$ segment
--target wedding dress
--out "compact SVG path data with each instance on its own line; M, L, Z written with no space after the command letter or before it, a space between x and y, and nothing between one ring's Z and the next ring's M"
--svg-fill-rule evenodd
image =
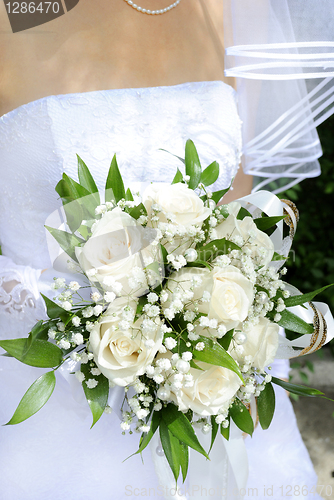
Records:
M126 185L141 181L171 181L177 168L182 166L178 159L158 149L162 148L182 157L186 140L190 137L197 146L203 166L217 160L222 171L215 188L226 188L239 167L241 144L241 125L237 110L234 89L221 82L205 82L166 87L100 91L47 97L19 107L0 118L0 236L3 255L0 259L0 280L1 338L12 338L25 336L37 320L45 317L44 306L38 292L47 289L40 270L51 267L44 227L47 217L61 205L54 188L64 172L76 178L77 153L88 165L99 187L103 188L110 162L115 152ZM139 455L122 462L137 449L139 435L122 435L117 414L105 414L94 428L90 430L91 418L88 408L81 399L80 383L73 395L67 381L59 374L55 392L45 407L30 419L16 426L0 426L0 500L120 500L132 497L162 497L149 449L143 453L143 463ZM264 432L258 425L253 437L245 439L249 462L248 496L259 499L301 496L296 489L306 485L309 492L316 484L316 475L298 431L291 403L283 390L278 389L276 413L271 428ZM8 422L25 391L42 371L19 363L14 358L0 357L0 424ZM273 373L286 378L288 368L284 361L274 362ZM310 494L301 497L313 499L318 495ZM203 493L202 497L220 498Z

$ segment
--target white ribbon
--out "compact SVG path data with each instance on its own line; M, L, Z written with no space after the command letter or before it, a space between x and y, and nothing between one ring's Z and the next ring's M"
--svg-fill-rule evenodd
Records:
M207 497L213 500L227 500L232 497L236 500L241 499L247 483L248 475L248 459L242 431L231 421L230 428L230 437L228 441L219 433L211 450L209 460L196 451L189 449L189 471L185 484L176 483L166 458L162 453L161 443L157 431L153 437L150 444L152 457L159 483L163 488L165 500L180 500ZM198 430L197 436L204 449L208 451L211 443L211 433L205 434Z

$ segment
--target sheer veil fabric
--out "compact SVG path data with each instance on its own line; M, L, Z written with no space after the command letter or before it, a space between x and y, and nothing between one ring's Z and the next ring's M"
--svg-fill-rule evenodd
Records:
M44 316L44 307L39 292L46 293L40 270L50 266L43 226L48 215L59 205L53 188L64 172L76 176L76 154L81 152L102 190L110 159L115 151L125 169L128 183L136 180L171 181L177 165L157 154L160 147L182 155L185 140L191 136L200 149L203 163L217 159L223 169L218 188L226 188L237 169L240 156L240 124L232 89L221 82L206 82L153 89L130 89L50 96L17 108L0 119L0 234L3 254L0 258L0 331L3 338L25 336L36 321ZM225 9L226 75L236 77L239 113L243 121L244 170L261 178L256 190L264 186L274 190L320 173L318 162L321 148L315 127L333 112L334 42L333 0L219 0ZM129 498L125 485L158 486L151 458L146 457L146 467L141 468L140 458L135 462L120 464L119 452L125 458L135 451L131 436L120 436L117 415L104 415L99 426L89 432L90 416L72 397L65 382L61 379L59 391L41 413L19 427L0 427L1 500L57 500L68 498L75 500ZM262 485L278 484L315 484L316 477L297 428L291 404L283 390L278 389L279 405L271 429L264 432L257 426L254 439L247 438L246 445L250 467L249 487L262 486L258 499L267 497ZM24 392L22 380L29 386L37 377L29 367L14 365L10 358L2 358L0 370L0 422L5 423ZM274 368L276 376L286 377L286 363L277 361Z
M224 29L226 53L226 76L237 77L237 87L239 102L239 112L243 121L244 166L245 172L257 176L259 181L255 190L263 188L278 192L307 178L320 175L318 159L323 152L315 128L334 112L334 8L332 0L224 0Z

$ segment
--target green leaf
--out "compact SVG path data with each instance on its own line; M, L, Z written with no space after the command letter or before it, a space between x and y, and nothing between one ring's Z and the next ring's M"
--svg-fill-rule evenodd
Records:
M50 327L50 323L49 321L45 323L42 320L37 323L34 326L29 334L29 335L26 341L26 351L30 348L32 343L36 340L38 339L43 340L48 340L48 331Z
M92 428L101 417L108 402L109 390L109 382L107 378L102 374L96 376L92 376L91 371L90 373L91 368L90 364L81 364L81 372L85 375L85 379L82 383L83 389L88 403L92 413L93 419ZM99 382L96 387L92 389L87 387L86 381L93 378Z
M112 190L113 195L115 199L116 203L122 199L125 199L125 190L123 180L117 164L116 155L114 155L109 170L108 174L105 188L106 192L105 195L106 201L113 201L113 199L109 190Z
M283 216L267 217L263 217L255 219L254 218L254 222L259 230L264 231L270 228L275 225L286 217L284 214Z
M187 475L189 463L189 455L188 446L180 441L180 451L179 449L180 455L180 460L182 476L183 478L183 483L185 480Z
M260 424L263 429L267 429L269 427L273 417L275 408L275 393L273 387L271 383L266 383L264 390L260 394L257 399L257 406Z
M33 383L24 395L10 420L6 425L14 425L24 421L39 411L46 403L48 401L54 390L56 382L54 371L51 371L44 374Z
M216 191L212 193L212 195L211 199L216 203L218 203L223 197L230 189L230 185L228 188L221 190Z
M190 366L195 369L197 369L203 371L205 371L197 365L193 360L194 359L190 360Z
M185 152L185 161L186 173L190 178L188 185L190 189L196 189L200 181L201 177L201 166L197 151L195 146L193 142L189 138L186 143Z
M216 341L227 351L229 347L233 337L234 333L234 329L230 330L221 338Z
M211 450L215 441L216 437L218 432L219 424L216 423L215 416L211 416L211 425L212 429L211 438L211 442L209 452L209 454Z
M128 201L134 201L134 199L131 191L130 188L128 188L125 194L125 200Z
M254 424L251 416L248 410L244 404L240 400L236 399L230 408L229 413L232 419L235 423L239 429L248 434L252 435L254 428Z
M76 198L73 198L70 186L66 181L65 179L61 179L57 184L55 188L55 191L59 194L60 198L64 200L71 201Z
M247 210L243 207L241 207L237 215L237 219L239 220L243 220L246 217L252 217L249 211Z
M91 236L91 232L90 228L86 225L81 225L77 230L83 238L87 241L90 236Z
M173 473L176 482L177 481L179 474L181 464L180 461L180 441L170 432L166 423L162 420L159 427L160 438L165 455Z
M138 300L135 317L135 321L139 318L142 312L144 306L148 303L146 294L145 296L141 296Z
M78 165L78 176L80 184L90 193L98 193L98 189L91 173L86 165L82 159L77 155ZM98 205L100 202L100 200L98 196Z
M240 250L240 247L234 243L229 241L224 238L214 240L207 244L201 247L197 248L198 260L204 261L206 262L211 261L218 257L218 256L228 254L230 249L232 250Z
M178 411L177 407L173 404L168 404L167 407L161 410L162 414L162 418L165 423L168 427L169 431L178 439L203 455L207 458L209 458L207 454L200 444L197 438L193 428L186 416L182 412Z
M166 152L171 155L175 157L180 160L183 164L185 164L185 160L182 158L170 152L169 151L162 148L159 148L160 151L162 151Z
M32 341L36 339L48 340L48 335L47 333L50 327L48 323L44 323L41 319L39 322L35 324L31 331L29 335L29 339Z
M272 377L272 382L282 387L287 391L291 393L296 394L300 396L306 396L311 397L320 396L320 397L324 396L324 393L316 389L303 386L284 381L275 377Z
M66 217L67 224L71 232L73 233L78 230L78 229L81 225L84 218L84 214L82 208L79 203L75 200L76 201L64 202L63 200L63 206Z
M223 437L227 440L229 440L230 432L230 417L228 417L228 421L229 423L228 427L222 427L224 426L220 425L220 431Z
M185 267L193 267L202 268L204 267L210 270L210 272L213 266L208 263L208 262L201 260L195 260L197 261L187 263L187 266Z
M62 249L64 250L66 254L70 256L74 261L78 262L75 253L75 247L82 245L86 241L71 233L47 226L45 227L57 241Z
M57 184L56 189L57 193L59 194L61 198L65 198L67 201L71 201L76 200L80 198L88 196L91 193L87 189L75 181L65 173L63 173L62 180Z
M276 262L274 261L282 261L280 260L286 261L287 259L287 257L276 252L275 251L272 259L272 261Z
M178 168L174 178L172 182L172 184L174 184L178 183L183 182L183 176L180 170Z
M211 185L218 179L219 175L219 164L215 161L214 161L203 171L201 175L200 182L206 186L210 186Z
M292 296L284 300L286 307L291 307L304 304L304 303L309 302L317 295L333 285L334 284L330 284L314 291L306 294L296 295L297 296Z
M294 332L302 334L312 334L314 331L314 325L307 323L303 320L291 312L287 310L283 310L280 314L281 314L281 320L277 323L282 327Z
M148 433L142 434L139 448L135 454L141 453L147 446L151 440L157 429L158 428L161 421L161 412L153 412L150 429Z
M194 350L194 359L214 365L224 367L236 373L243 382L244 382L241 372L238 366L235 361L225 350L221 345L206 337L200 335L200 341L205 344L204 350L200 351Z
M147 212L145 206L141 203L137 206L132 208L129 213L130 216L137 220L141 215L147 215Z
M32 366L42 368L52 368L59 365L62 360L62 352L60 348L53 344L47 341L37 339L30 343L28 338L21 338L17 339L0 341L0 346L12 356L23 363Z
M68 315L67 311L66 311L61 307L46 296L42 294L41 295L45 303L47 310L48 317L51 319L56 319L60 318L60 316L64 314Z

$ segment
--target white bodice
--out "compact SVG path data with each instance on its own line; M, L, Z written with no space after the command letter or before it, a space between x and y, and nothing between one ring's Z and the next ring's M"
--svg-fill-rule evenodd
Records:
M44 226L46 219L59 205L55 188L64 171L72 177L77 178L77 154L83 159L93 173L99 188L103 188L110 163L115 152L126 184L136 181L171 181L178 165L182 170L182 162L158 148L162 148L182 157L186 140L191 137L197 147L204 166L216 160L220 163L222 177L216 182L216 187L227 187L235 174L240 160L241 138L241 128L237 110L234 90L222 82L200 82L167 87L97 91L46 97L22 106L4 115L0 120L0 238L3 254L13 259L16 264L29 265L36 268L47 268L50 264L47 251Z

